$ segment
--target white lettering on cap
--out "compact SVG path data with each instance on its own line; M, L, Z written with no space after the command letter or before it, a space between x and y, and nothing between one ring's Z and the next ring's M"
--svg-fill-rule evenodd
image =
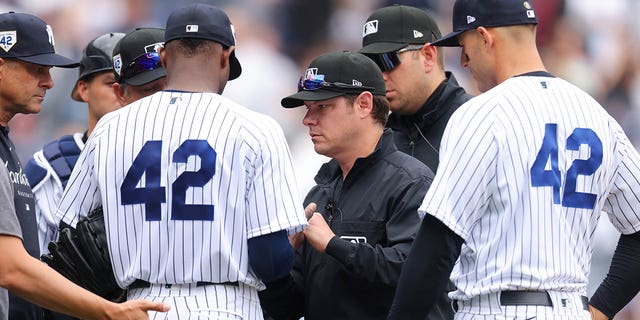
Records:
M363 28L363 38L368 35L370 34L377 33L378 31L378 20L372 20L367 22L366 22Z
M122 63L122 61L121 54L118 54L113 57L113 67L115 72L119 75L121 75Z
M191 32L196 33L197 33L199 28L199 25L186 25L186 32L193 33Z
M4 31L0 32L0 46L5 52L9 52L13 46L17 43L18 39L17 38L17 33L14 29L13 31Z
M48 34L48 41L53 47L55 44L52 28L50 25L46 25L46 30Z

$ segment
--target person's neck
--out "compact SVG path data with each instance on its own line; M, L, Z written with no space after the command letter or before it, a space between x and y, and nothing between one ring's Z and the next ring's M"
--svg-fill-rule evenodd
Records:
M384 128L378 127L367 132L363 132L359 135L359 139L352 140L354 143L341 155L332 157L338 162L342 171L342 178L344 180L354 165L356 160L359 158L364 158L370 155L374 152L383 132Z
M505 51L503 55L498 57L497 60L501 62L497 64L498 72L496 73L498 78L498 83L501 83L506 80L515 76L531 72L540 71L547 71L537 50L534 46L533 48L520 49L517 53L513 53L513 51Z

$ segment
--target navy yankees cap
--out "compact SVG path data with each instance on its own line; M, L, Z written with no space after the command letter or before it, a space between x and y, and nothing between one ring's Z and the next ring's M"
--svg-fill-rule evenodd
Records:
M0 14L0 58L12 58L40 65L70 68L77 67L79 63L55 53L53 32L51 27L38 17L30 14L22 13L9 12Z
M164 44L165 31L161 28L136 28L125 35L117 43L113 49L112 53L113 67L117 82L135 86L143 85L166 76L166 71L160 62L159 55L159 50Z
M225 12L215 6L199 3L195 3L180 8L172 12L168 18L166 25L165 42L183 38L196 38L214 41L228 47L236 45L235 29L231 23L229 18ZM230 73L229 80L233 80L240 76L242 70L234 50L231 54L230 59Z
M113 70L112 59L112 53L116 43L126 34L122 33L107 33L96 38L89 42L82 52L82 57L80 61L78 78L71 94L72 99L78 101L82 101L77 92L77 82L99 72L111 71Z
M481 27L494 27L529 24L537 24L538 22L533 6L530 0L456 0L453 9L453 32L432 43L435 46L459 46L458 37L463 32Z
M298 92L281 100L281 105L286 108L291 108L303 105L305 101L316 101L329 99L348 94L359 94L364 91L368 91L375 95L385 96L386 89L381 69L370 59L361 53L346 51L340 51L323 54L319 56L312 61L305 73L300 79L298 86Z
M363 27L362 49L358 51L365 54L380 54L399 50L411 44L423 44L431 42L440 37L441 33L434 19L430 14L423 10L418 8L396 4L376 10L368 18Z

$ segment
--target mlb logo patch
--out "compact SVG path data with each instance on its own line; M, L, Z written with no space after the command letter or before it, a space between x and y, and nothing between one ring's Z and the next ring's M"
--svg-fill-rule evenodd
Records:
M159 52L159 49L163 47L164 43L163 42L159 42L157 43L151 44L144 47L144 49L145 53L154 52Z
M318 72L318 68L308 68L305 73L305 79L314 79Z
M0 31L0 46L5 52L9 52L13 46L17 43L17 33L14 29L13 31Z
M372 20L367 22L366 22L363 28L363 37L364 37L370 34L377 33L378 31L378 20Z
M196 32L198 32L199 26L197 25L186 25L186 32L198 33Z

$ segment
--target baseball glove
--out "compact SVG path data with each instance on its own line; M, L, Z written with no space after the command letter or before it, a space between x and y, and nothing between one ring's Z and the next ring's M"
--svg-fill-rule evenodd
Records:
M41 256L41 260L71 281L86 289L111 301L120 302L126 298L126 291L118 286L114 276L108 249L102 207L98 207L87 216L80 219L75 228L67 227L62 228L57 242L50 242L48 246L50 253Z

